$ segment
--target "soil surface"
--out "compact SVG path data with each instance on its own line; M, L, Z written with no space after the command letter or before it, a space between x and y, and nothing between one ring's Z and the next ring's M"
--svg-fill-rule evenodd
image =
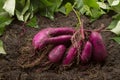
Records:
M69 69L65 70L63 69L57 68L54 66L47 65L49 66L41 69L40 66L36 66L32 68L26 69L21 68L20 65L20 64L29 63L37 58L39 58L40 55L35 53L32 46L32 39L35 34L41 29L47 27L59 27L64 26L75 27L77 23L77 21L76 17L74 13L70 13L70 15L69 16L65 16L59 13L55 15L55 19L56 20L52 21L44 17L38 16L38 19L40 28L38 29L33 28L29 27L25 27L22 22L14 21L11 25L7 26L6 30L4 34L1 38L3 40L5 49L7 53L7 55L0 55L0 80L120 80L120 45L119 45L110 38L114 36L114 34L108 31L102 31L101 33L103 37L104 42L108 52L108 56L105 63L103 64L96 63L92 62L89 64L84 66L82 65L74 65ZM98 20L91 23L89 19L85 17L81 17L84 21L84 28L89 29L94 29L100 27L101 24L104 24L106 26L108 26L110 24L111 20L111 15L104 15Z

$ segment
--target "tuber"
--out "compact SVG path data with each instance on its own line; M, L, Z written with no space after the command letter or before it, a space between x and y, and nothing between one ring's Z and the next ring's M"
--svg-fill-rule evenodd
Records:
M107 53L106 48L103 41L102 37L100 33L95 31L92 31L90 35L90 40L93 46L93 60L98 61L96 62L101 62L105 61L106 57L107 57Z
M73 46L71 46L68 51L67 54L64 59L62 63L64 65L68 65L72 62L74 58L77 54L77 48Z
M59 45L52 49L53 50L49 52L51 53L48 54L49 61L55 63L59 62L62 58L64 53L65 53L66 47L65 46L61 44L62 45Z
M85 45L80 56L82 64L83 63L84 64L88 63L89 59L90 60L92 53L92 45L90 41L87 41L85 44Z

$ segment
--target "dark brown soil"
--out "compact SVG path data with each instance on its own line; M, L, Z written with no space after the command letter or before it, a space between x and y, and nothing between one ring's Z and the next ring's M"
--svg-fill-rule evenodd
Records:
M22 69L18 63L24 63L25 61L29 61L29 59L33 60L36 58L32 57L36 55L35 54L33 48L31 44L32 39L35 33L36 34L41 28L48 27L55 27L66 26L75 27L77 22L76 18L74 14L75 13L72 13L68 16L67 17L61 14L56 14L54 22L46 18L38 16L40 29L36 29L28 27L24 27L21 22L16 22L16 21L11 25L9 27L8 25L4 34L1 38L4 42L4 46L7 53L7 55L0 55L0 80L120 80L120 45L111 40L111 37L115 35L110 32L106 31L102 31L102 35L105 42L106 47L108 52L108 56L106 62L103 64L90 63L87 67L82 65L76 66L73 65L73 67L67 70L60 70L54 69L54 66L49 69L45 71L40 71L42 70L38 67L35 67L31 69ZM101 24L103 24L106 26L108 26L111 21L111 15L104 15L98 20L92 23L88 22L90 21L85 17L81 17L84 21L84 27L87 29L94 29L100 27Z

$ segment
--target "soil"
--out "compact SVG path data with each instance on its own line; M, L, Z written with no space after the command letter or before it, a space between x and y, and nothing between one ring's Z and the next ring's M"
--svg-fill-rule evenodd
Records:
M105 43L106 49L107 47L108 56L104 64L97 63L91 62L90 64L86 65L74 65L70 68L66 70L62 69L56 68L53 66L48 69L46 66L44 69L46 69L47 70L42 70L43 68L38 68L41 66L36 66L32 68L26 69L21 68L20 65L20 64L24 64L25 62L29 64L32 60L35 60L38 56L39 58L39 54L36 55L33 49L31 42L34 35L41 29L47 27L55 27L66 26L75 27L77 23L77 21L76 17L74 13L70 13L70 15L69 16L65 16L59 13L58 12L55 16L55 20L53 21L50 20L44 17L42 17L38 15L37 14L38 18L39 29L37 29L30 27L25 27L22 22L14 21L11 25L7 26L6 30L4 34L1 38L3 40L5 49L7 53L7 55L0 55L0 80L120 80L120 45L115 42L112 40L111 39L114 35L114 34L108 31L102 31L101 33L103 37L103 39ZM101 24L104 24L106 26L108 26L110 24L111 20L111 14L109 15L105 15L101 17L97 20L91 23L89 19L86 17L82 16L82 18L84 21L84 27L87 29L94 29L100 27ZM48 67L50 66L49 64Z

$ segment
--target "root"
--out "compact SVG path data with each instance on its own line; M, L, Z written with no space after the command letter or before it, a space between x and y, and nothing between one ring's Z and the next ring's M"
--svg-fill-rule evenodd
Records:
M45 58L44 57L47 55L45 54L43 54L36 59L36 60L29 64L26 64L20 66L23 68L30 68L40 64L41 60Z
M39 68L33 71L34 72L39 73L43 71L45 71L49 69L50 69L50 67L54 64L48 64L50 65L40 68Z
M52 48L52 46L48 46L47 49L44 50L38 58L30 63L25 64L21 65L20 66L25 69L26 68L31 68L38 65L43 61L46 56L46 55Z
M74 47L79 47L78 43L82 40L82 38L79 30L77 30L73 35L71 39L71 41Z
M98 29L94 29L94 31L100 32L106 28L107 27L103 24L101 24L101 25Z

